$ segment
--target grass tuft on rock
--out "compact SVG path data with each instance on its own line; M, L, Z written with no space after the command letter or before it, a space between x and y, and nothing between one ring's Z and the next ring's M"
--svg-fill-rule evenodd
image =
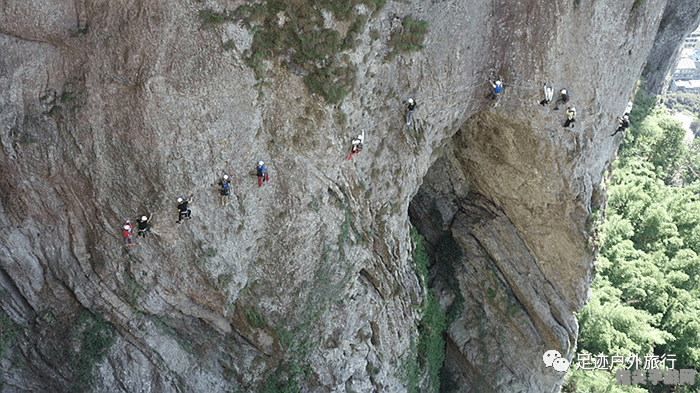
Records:
M0 310L0 360L4 357L5 350L8 344L9 344L16 338L19 327L3 310Z
M95 364L99 363L116 340L116 333L113 327L103 320L102 316L83 309L76 322L71 339L71 346L70 361L73 373L81 389L86 389L90 387L94 384L94 376L92 372Z
M422 317L418 327L419 335L417 345L411 340L411 349L408 356L403 359L402 374L403 379L410 391L414 391L420 380L426 375L433 387L433 391L440 391L440 371L445 359L445 343L443 334L447 326L447 318L432 290L428 288L421 306ZM423 243L424 239L413 226L410 233L415 246L413 254L414 267L423 287L427 286L429 259Z
M372 12L384 5L384 0L312 0L301 2L294 2L290 0L268 0L260 4L240 7L231 14L231 18L243 21L253 28L253 41L250 49L245 53L247 65L253 69L257 79L264 79L264 60L278 59L292 72L304 76L303 80L310 91L324 98L326 102L333 104L341 102L354 85L356 71L348 57L342 59L339 55L342 51L354 48L358 37L366 26L368 16L357 14L358 5L363 4ZM336 20L348 25L346 35L342 37L339 31L324 27L324 17L322 10L330 11ZM204 25L210 26L225 21L228 15L219 16L201 11L200 16Z
M391 61L399 54L415 52L424 49L423 43L428 30L428 24L426 21L418 20L414 20L411 16L407 16L402 23L404 29L393 32L388 44L392 48L387 56L387 60Z

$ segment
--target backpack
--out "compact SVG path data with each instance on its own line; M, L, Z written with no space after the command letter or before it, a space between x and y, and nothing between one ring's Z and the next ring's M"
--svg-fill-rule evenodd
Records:
M257 176L262 177L264 173L264 166L258 166L257 169Z

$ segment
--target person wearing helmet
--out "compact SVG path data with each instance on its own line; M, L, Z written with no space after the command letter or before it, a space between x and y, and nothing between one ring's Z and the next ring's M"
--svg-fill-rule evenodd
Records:
M492 90L486 97L487 99L490 98L494 100L499 97L503 87L503 83L500 79L494 80L496 81L489 80L489 82L492 86Z
M125 241L125 245L132 245L136 244L133 240L133 233L132 231L133 227L129 219L123 224L122 229L122 233Z
M256 171L258 178L258 183L259 187L261 186L263 181L269 181L269 177L264 163L263 161L259 161Z
M191 216L191 212L188 207L188 204L192 202L194 196L190 196L189 200L185 200L181 197L180 196L177 200L178 204L177 206L179 213L177 224L181 223L184 218L191 219L190 214Z
M570 99L569 95L566 89L562 89L560 92L560 96L556 102L555 101L555 106L554 110L559 110L559 105L562 104L567 104L570 100Z
M570 124L573 129L574 125L573 123L577 120L575 119L576 113L576 109L572 106L568 107L566 112L567 114L567 119L563 127L567 128Z
M553 97L553 93L554 91L553 87L548 87L545 82L544 87L544 91L545 97L541 102L540 100L540 105L544 106L550 103Z
M350 154L348 158L348 160L352 159L353 155L360 152L363 148L363 144L365 135L365 131L363 130L362 129L362 133L358 135L355 139L352 140L352 149Z
M152 216L152 214L149 216L143 215L139 218L136 221L138 225L138 231L137 236L141 236L145 238L146 233L150 231L151 226L150 226L149 222Z
M624 132L631 124L629 121L629 113L625 113L622 117L617 116L618 123L620 124L616 131L612 134L611 135L611 136L615 136L616 134L620 132Z
M413 118L413 115L415 111L417 105L414 99L413 98L409 98L407 102L406 123L406 125L410 125Z
M222 178L218 184L220 188L221 202L222 205L229 205L230 183L229 176L225 173Z

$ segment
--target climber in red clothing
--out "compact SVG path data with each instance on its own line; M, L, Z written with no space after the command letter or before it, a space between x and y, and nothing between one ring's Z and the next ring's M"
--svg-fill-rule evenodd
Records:
M133 240L133 236L132 229L133 227L129 219L123 224L122 229L122 233L125 240L125 245L132 245L136 244Z

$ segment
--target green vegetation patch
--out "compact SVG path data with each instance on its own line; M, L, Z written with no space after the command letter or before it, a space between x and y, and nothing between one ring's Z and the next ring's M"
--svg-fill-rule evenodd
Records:
M631 113L631 125L620 148L614 171L607 185L608 203L599 238L600 250L596 263L597 273L592 285L592 298L577 316L580 327L578 354L636 356L643 360L645 356L675 355L675 369L700 369L700 247L700 151L697 140L688 146L683 139L685 132L663 107L654 106L658 99L645 96L642 88ZM611 384L611 372L571 373L563 391L591 392L603 391ZM668 386L648 384L639 386L650 392L667 392Z
M4 357L5 350L8 345L16 338L19 327L3 310L0 310L0 360Z
M411 393L415 392L422 375L426 373L433 387L433 391L440 391L440 379L439 374L445 359L445 343L443 334L447 326L447 319L431 289L427 289L424 301L421 307L422 317L418 327L419 335L417 346L412 338L409 354L402 360L401 377ZM414 266L423 286L427 286L428 280L428 270L429 260L423 244L424 240L414 227L411 227L411 236L416 246L413 253Z
M393 32L389 41L389 46L392 48L387 57L389 61L393 60L396 55L404 53L409 53L421 50L424 48L423 42L428 31L428 25L427 21L419 20L414 20L411 16L407 16L402 23L403 29Z
M413 393L417 392L417 388L422 376L422 372L418 363L417 348L413 335L410 340L409 352L400 359L401 363L398 375L407 388L407 393Z
M267 326L267 322L263 316L262 316L257 308L247 309L246 308L245 312L248 319L251 325L256 328L263 328Z
M261 393L300 393L303 391L300 386L300 382L306 378L306 375L311 371L307 368L303 368L294 362L283 362L268 376L260 392Z
M205 29L227 21L236 20L243 21L253 28L253 41L251 47L245 54L247 64L254 70L257 79L264 79L263 60L277 58L281 60L283 65L298 74L304 75L304 82L311 92L318 94L329 103L337 103L342 101L355 82L355 68L350 62L350 58L340 59L338 55L341 51L354 48L358 37L365 27L368 17L357 13L358 5L362 4L372 12L381 8L386 0L313 0L303 1L281 0L267 0L257 4L242 6L230 13L222 14L207 10L200 11L199 16ZM336 20L346 27L344 36L337 30L324 27L324 18L322 10L330 11Z
M445 359L445 341L443 335L446 328L446 317L431 289L428 292L423 305L423 317L420 322L419 327L418 355L421 367L426 371L434 387L433 391L440 391L440 381L439 374Z
M79 385L83 388L91 387L94 383L94 377L92 371L93 367L104 358L109 348L113 345L116 340L116 333L113 327L102 319L101 315L93 313L87 310L83 310L80 314L77 320L73 331L71 335L71 345L70 360L73 373Z
M447 289L454 295L454 300L447 310L447 324L453 322L460 314L463 310L465 301L460 288L455 266L460 263L462 256L462 252L458 244L454 238L450 236L444 236L438 243L436 249L436 261L439 273L442 277Z

